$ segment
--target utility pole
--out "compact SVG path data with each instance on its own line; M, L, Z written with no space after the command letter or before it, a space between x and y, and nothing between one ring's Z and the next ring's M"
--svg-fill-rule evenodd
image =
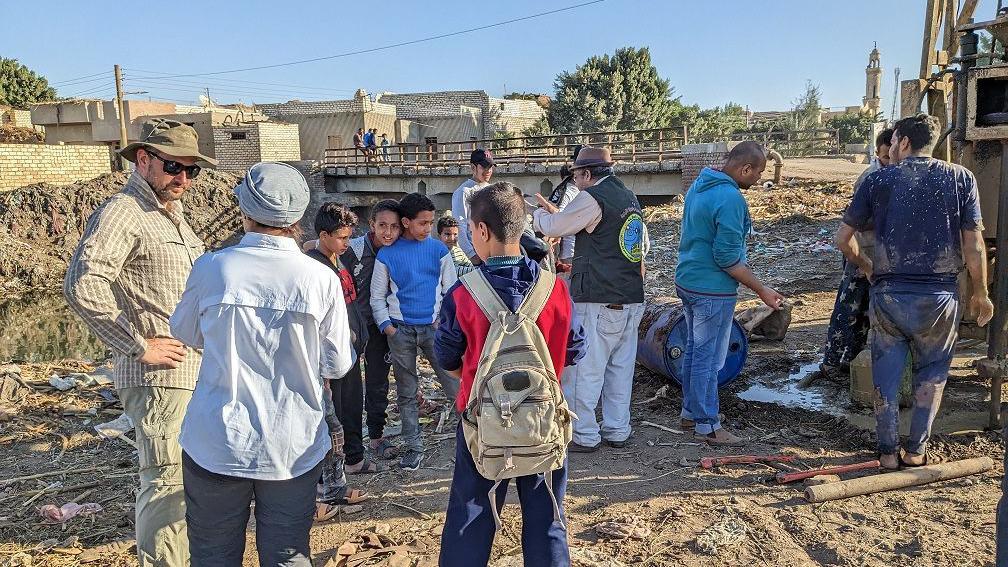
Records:
M123 97L123 91L121 71L120 67L117 63L114 67L116 90L116 100L119 117L120 135L120 149L125 148L127 144L127 134L124 102ZM124 158L120 158L122 170L128 170L127 160Z
M894 91L892 105L892 109L890 115L890 123L894 123L897 119L896 113L897 103L900 97L900 68L896 67L894 70Z
M213 105L210 96L210 92L208 87L205 88L208 109L213 107Z

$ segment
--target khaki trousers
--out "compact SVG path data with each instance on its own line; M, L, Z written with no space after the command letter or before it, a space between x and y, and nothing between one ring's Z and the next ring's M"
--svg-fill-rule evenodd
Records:
M138 449L140 486L136 496L136 534L138 559L140 567L184 567L189 565L189 547L185 517L185 501L182 472L182 453L179 438L182 421L193 391L180 388L152 387L130 387L117 390L126 413L134 422Z

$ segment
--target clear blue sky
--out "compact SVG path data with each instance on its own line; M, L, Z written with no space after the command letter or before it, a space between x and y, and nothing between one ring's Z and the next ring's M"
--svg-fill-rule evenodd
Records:
M288 62L380 46L448 33L573 5L585 0L513 0L506 2L295 1L195 2L81 2L69 1L17 2L7 7L0 36L0 56L13 57L48 77L62 96L113 96L112 65L119 62L125 69L127 91L149 91L131 98L159 98L193 102L204 86L218 102L265 102L349 98L354 90L406 92L482 88L494 96L514 91L553 93L552 82L559 71L573 69L594 54L609 53L622 46L649 46L659 74L669 79L684 102L706 107L734 101L757 110L783 110L802 92L807 79L821 85L824 106L859 105L864 92L864 69L873 41L878 41L884 70L883 107L887 113L892 103L894 67L901 67L903 80L918 74L925 5L924 0L776 0L768 3L743 0L610 0L569 11L453 37L371 53L278 68L204 77L139 79L154 74L185 75ZM981 0L976 19L991 19L996 0ZM101 75L61 85L64 80L105 72Z

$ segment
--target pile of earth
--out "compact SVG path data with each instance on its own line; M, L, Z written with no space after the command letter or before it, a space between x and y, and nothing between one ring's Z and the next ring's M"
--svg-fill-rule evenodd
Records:
M8 124L0 125L0 143L43 143L43 135L39 132L31 128L12 126Z
M93 211L106 199L121 189L127 178L127 173L117 172L69 185L34 184L0 194L0 289L10 293L20 292L30 288L53 287L61 285L67 264ZM182 198L188 222L209 248L217 248L234 238L241 228L237 205L231 189L240 181L237 174L205 169Z

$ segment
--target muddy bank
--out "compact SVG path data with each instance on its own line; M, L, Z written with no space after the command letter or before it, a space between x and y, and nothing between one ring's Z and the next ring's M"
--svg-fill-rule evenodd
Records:
M68 262L93 211L107 198L120 190L127 177L126 173L118 172L69 185L35 184L0 194L0 267L0 288L7 294L21 293L30 289L59 287ZM189 222L208 247L217 248L240 232L240 221L235 200L231 191L240 178L235 174L205 169L182 199Z

